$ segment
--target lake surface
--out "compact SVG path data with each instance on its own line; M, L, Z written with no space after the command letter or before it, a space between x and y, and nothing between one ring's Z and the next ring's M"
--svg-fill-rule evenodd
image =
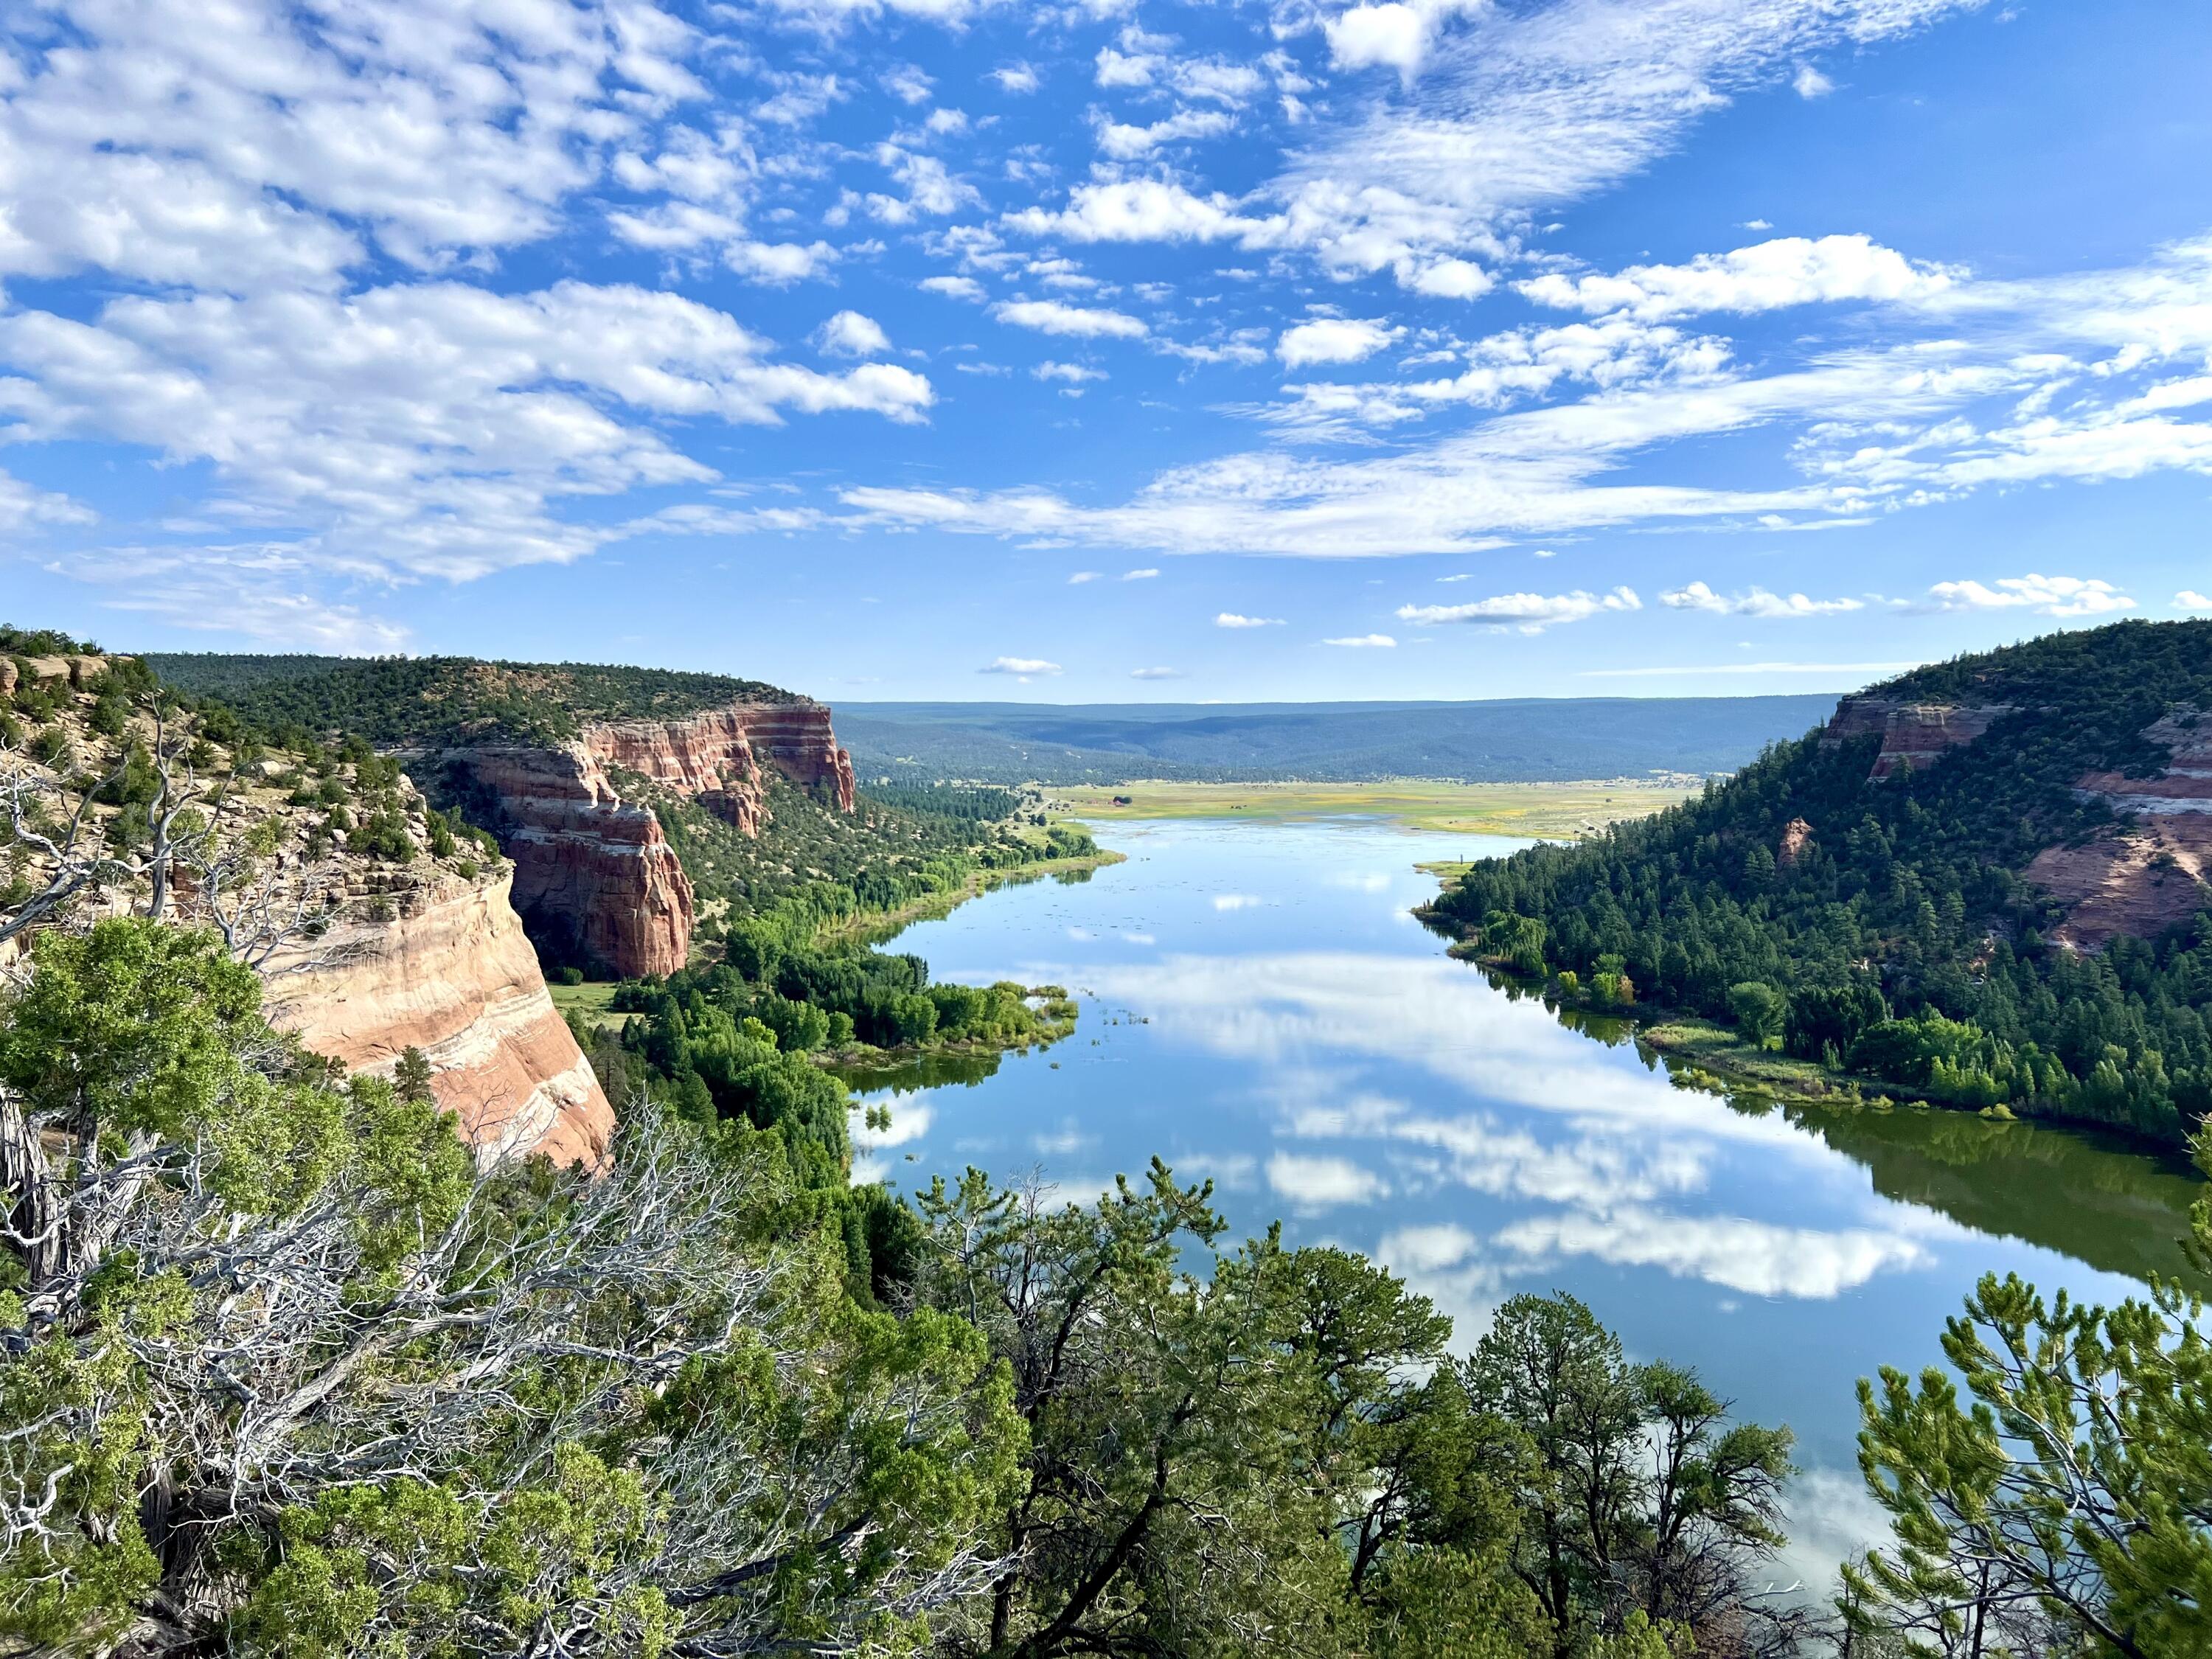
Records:
M1912 1369L1939 1360L1941 1326L1984 1272L2008 1272L2106 1302L2132 1292L2142 1273L2185 1272L2178 1245L2197 1184L2181 1165L2064 1133L1948 1113L1806 1112L1680 1088L1613 1023L1574 1030L1538 1000L1495 987L1408 914L1437 890L1417 860L1504 853L1522 843L1345 820L1291 824L1200 821L1115 825L1103 839L1128 858L1084 881L1006 886L897 936L942 979L1064 984L1081 1000L1077 1034L1048 1050L854 1079L860 1100L891 1107L888 1132L853 1121L857 1174L913 1189L973 1163L1005 1180L1039 1167L1072 1199L1087 1200L1159 1153L1184 1180L1212 1179L1216 1202L1240 1237L1279 1218L1292 1242L1341 1243L1385 1262L1455 1319L1455 1346L1471 1346L1499 1301L1521 1291L1573 1292L1620 1335L1632 1355L1690 1363L1746 1417L1790 1425L1800 1437L1790 1567L1812 1583L1881 1526L1856 1469L1854 1380L1887 1363Z

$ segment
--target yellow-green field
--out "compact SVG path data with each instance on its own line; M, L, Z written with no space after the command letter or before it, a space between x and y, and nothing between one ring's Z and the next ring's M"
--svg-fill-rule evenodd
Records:
M556 1006L564 1015L574 1012L592 1025L621 1027L635 1016L610 1012L609 1004L617 988L612 981L592 981L573 986L549 982L548 989Z
M1681 800L1696 791L1688 786L1626 781L1522 784L1471 784L1409 780L1370 784L1139 782L1110 787L1051 787L1044 791L1050 810L1066 817L1099 823L1115 820L1242 817L1276 821L1354 815L1383 817L1415 829L1565 840L1581 836L1618 819L1644 816Z

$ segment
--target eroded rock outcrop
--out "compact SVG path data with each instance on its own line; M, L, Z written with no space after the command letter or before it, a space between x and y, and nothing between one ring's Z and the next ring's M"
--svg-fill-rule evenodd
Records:
M483 1159L514 1152L540 1152L560 1162L600 1162L612 1137L614 1115L599 1080L550 1000L535 952L509 900L509 876L504 872L484 881L447 880L413 892L392 919L343 921L319 938L289 943L266 966L265 1007L273 1024L296 1033L308 1049L339 1060L351 1071L388 1076L405 1048L418 1048L430 1063L432 1089Z
M459 751L447 759L498 820L502 848L515 864L514 902L534 936L556 959L601 966L622 975L665 975L684 965L695 916L692 887L652 810L624 799L583 743L556 748L487 748Z
M1776 863L1779 868L1792 868L1813 843L1813 830L1810 823L1802 817L1795 817L1786 824L1776 851Z
M476 815L498 823L503 848L516 863L515 904L548 954L624 976L665 975L685 965L695 919L692 887L651 807L623 797L616 779L636 774L654 787L696 799L748 836L757 835L768 818L767 766L805 787L823 789L844 812L854 808L854 781L848 753L836 744L829 708L810 701L740 704L683 719L593 724L567 744L543 747L483 747L450 751L442 760L475 799Z
M760 820L763 761L804 787L826 787L844 812L854 810L854 784L849 754L837 744L828 707L805 700L782 703L738 705L678 720L609 723L587 728L581 740L590 754L602 764L635 772L678 793L703 799L724 793L750 803L752 833Z
M2142 736L2167 750L2170 762L2160 773L2142 778L2111 772L2085 773L2075 787L2135 821L2079 847L2049 848L2031 861L2024 873L2067 907L2065 920L2051 936L2057 942L2079 949L2097 949L2121 933L2149 939L2190 920L2206 905L2205 883L2212 881L2212 720L2186 709L2172 712L2144 729Z
M1856 737L1879 734L1882 743L1869 769L1869 776L1878 780L1929 763L1948 749L1975 741L2001 717L2017 711L2013 706L1998 704L1968 705L1917 703L1871 695L1842 698L1821 738L1823 747L1833 747Z

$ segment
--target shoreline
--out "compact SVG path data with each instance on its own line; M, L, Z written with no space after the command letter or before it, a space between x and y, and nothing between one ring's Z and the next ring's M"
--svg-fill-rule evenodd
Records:
M1984 1108L1948 1105L1910 1085L1753 1046L1728 1027L1691 1012L1660 1005L1639 1005L1626 1011L1600 1006L1583 998L1565 999L1549 974L1541 981L1516 974L1502 962L1460 949L1463 942L1454 941L1446 952L1534 996L1567 1024L1611 1022L1643 1053L1662 1057L1670 1084L1726 1095L1735 1091L1784 1106L1838 1114L1914 1112L2002 1125L2017 1124L2108 1143L2195 1173L2185 1155L2162 1143L2112 1124L2036 1112L2017 1112L2004 1104Z
M868 912L818 929L813 936L816 941L854 938L871 945L886 943L915 921L941 919L960 906L999 887L1053 877L1089 873L1127 860L1127 854L1103 848L1097 854L1038 861L1005 870L986 870L972 872L959 889L926 896L887 910Z

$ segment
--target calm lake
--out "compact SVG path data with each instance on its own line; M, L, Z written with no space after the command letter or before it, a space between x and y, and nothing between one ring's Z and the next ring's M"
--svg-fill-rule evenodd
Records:
M1206 1177L1239 1237L1279 1218L1292 1241L1344 1244L1385 1262L1455 1318L1458 1346L1472 1346L1498 1302L1521 1291L1571 1291L1620 1334L1632 1356L1689 1362L1746 1417L1790 1425L1800 1440L1790 1571L1819 1584L1834 1560L1880 1528L1856 1469L1854 1380L1886 1363L1916 1369L1940 1358L1939 1332L1979 1275L1995 1270L2107 1302L2130 1293L2143 1273L2185 1272L2178 1244L2197 1183L2184 1167L2060 1132L1928 1111L1805 1113L1679 1088L1618 1029L1593 1036L1568 1028L1539 1000L1496 989L1408 913L1437 890L1416 860L1503 853L1521 843L1348 820L1295 824L1188 821L1113 825L1102 839L1128 857L1085 881L1006 886L898 936L943 979L1066 984L1082 1004L1077 1034L1053 1048L994 1062L854 1078L861 1101L890 1105L890 1128L871 1133L854 1114L857 1175L914 1188L973 1164L1006 1179L1036 1168L1084 1201L1159 1153L1187 1181Z

